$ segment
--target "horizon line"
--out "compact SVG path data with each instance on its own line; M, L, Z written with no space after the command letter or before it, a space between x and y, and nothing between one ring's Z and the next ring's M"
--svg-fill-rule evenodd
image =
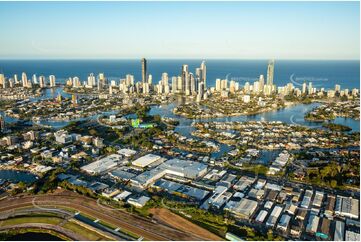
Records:
M311 59L305 58L266 58L268 57L260 58L241 58L235 57L237 58L223 57L208 57L210 58L202 57L146 57L141 57L85 57L0 57L0 60L18 61L29 60L140 60L141 58L145 58L149 60L268 60L272 59L277 60L290 60L295 61L299 60L312 61L360 61L360 58L309 58Z

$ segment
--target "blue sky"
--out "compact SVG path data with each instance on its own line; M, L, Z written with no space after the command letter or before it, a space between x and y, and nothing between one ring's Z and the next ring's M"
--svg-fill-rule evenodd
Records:
M198 58L283 59L359 59L360 45L359 2L353 2L75 2L14 2L0 2L0 58L138 58L142 57L157 58Z

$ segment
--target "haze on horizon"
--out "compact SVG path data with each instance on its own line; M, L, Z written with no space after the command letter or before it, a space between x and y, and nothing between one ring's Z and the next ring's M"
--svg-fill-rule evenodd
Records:
M0 26L2 38L0 38L0 59L39 58L103 58L138 58L142 57L161 58L211 58L266 59L270 58L283 59L360 59L360 23L359 2L0 2Z

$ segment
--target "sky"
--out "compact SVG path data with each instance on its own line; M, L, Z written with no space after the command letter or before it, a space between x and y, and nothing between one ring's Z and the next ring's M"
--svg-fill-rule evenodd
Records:
M360 59L360 9L359 2L0 2L0 58L106 58L220 58L253 59Z

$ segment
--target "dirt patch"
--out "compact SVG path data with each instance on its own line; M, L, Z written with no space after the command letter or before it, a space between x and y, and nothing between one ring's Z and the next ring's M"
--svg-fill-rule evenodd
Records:
M165 208L153 208L148 211L153 214L153 218L157 220L159 220L175 228L180 230L194 235L199 237L204 240L209 240L218 241L223 240L222 238L197 225L178 215Z

